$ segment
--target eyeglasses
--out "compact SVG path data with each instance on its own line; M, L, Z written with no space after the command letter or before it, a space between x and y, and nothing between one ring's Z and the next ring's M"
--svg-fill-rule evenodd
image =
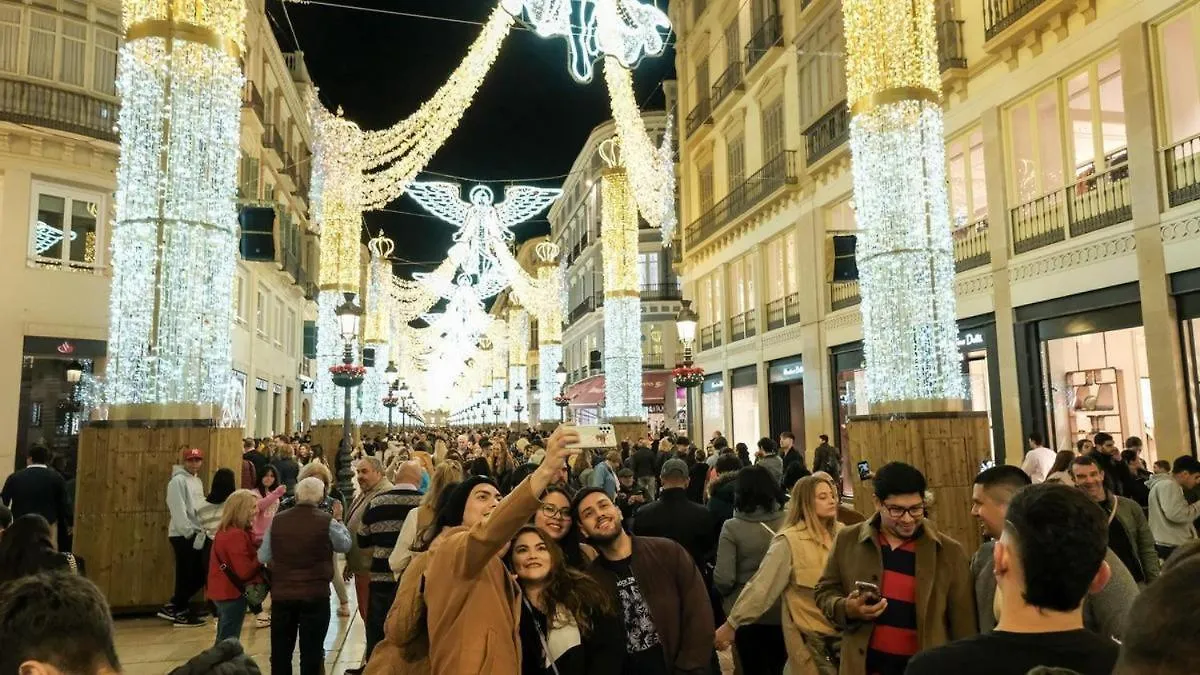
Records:
M922 517L925 512L926 508L925 504L921 504L910 507L895 506L883 504L889 516L894 519L900 519L906 514L915 520Z
M540 511L548 518L566 520L572 520L569 507L558 508L551 504L541 504Z

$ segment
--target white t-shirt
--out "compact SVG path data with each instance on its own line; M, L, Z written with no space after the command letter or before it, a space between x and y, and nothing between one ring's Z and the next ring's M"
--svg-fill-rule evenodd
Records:
M1044 482L1056 458L1056 452L1048 448L1039 446L1028 451L1021 468L1029 475L1033 483L1036 484Z

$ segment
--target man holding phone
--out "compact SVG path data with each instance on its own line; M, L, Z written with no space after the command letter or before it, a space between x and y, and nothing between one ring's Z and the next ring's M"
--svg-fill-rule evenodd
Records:
M926 518L926 479L915 467L895 461L880 468L874 477L876 514L869 521L845 528L836 538L824 571L815 588L815 601L830 621L843 630L841 674L901 675L914 653L978 633L974 594L964 548L949 536L937 532Z

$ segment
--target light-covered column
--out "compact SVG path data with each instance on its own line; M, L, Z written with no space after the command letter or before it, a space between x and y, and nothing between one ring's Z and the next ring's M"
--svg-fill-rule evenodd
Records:
M539 407L538 411L539 421L545 424L559 422L559 412L554 400L559 393L556 375L557 368L563 357L562 344L562 304L556 300L551 302L539 302L538 327L539 377L538 376ZM543 289L553 287L558 268L559 247L550 241L540 242L536 247L538 286Z
M601 175L601 238L604 280L605 309L604 314L605 417L611 420L642 420L645 414L642 402L641 304L638 259L638 228L637 207L626 172L621 165L620 144L613 137L600 145L600 155L609 167Z
M127 38L118 55L120 157L117 175L116 214L111 245L113 273L111 294L106 395L112 417L214 418L216 408L225 402L231 386L231 297L237 254L237 215L235 207L243 77L239 61L244 45L244 5L230 0L213 0L188 3L124 2L122 17Z
M857 256L860 279L868 401L877 411L938 409L965 395L957 345L955 275L946 186L942 111L933 0L915 0L899 3L888 0L846 0L844 7L848 99L851 103L850 137L855 202L859 228Z
M508 317L509 347L508 405L511 411L513 421L518 424L523 423L529 413L527 361L529 342L529 316L525 309L519 305L514 305L509 311Z

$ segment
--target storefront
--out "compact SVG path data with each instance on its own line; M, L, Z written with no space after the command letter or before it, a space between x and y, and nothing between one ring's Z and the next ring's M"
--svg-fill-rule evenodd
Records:
M98 369L106 355L106 342L100 341L26 336L24 341L14 470L24 469L29 448L36 444L44 445L51 451L53 463L69 478L73 478L80 424L89 417L85 390L87 377ZM81 381L73 381L74 373L78 373Z
M700 438L691 440L698 446L703 447L717 430L727 435L728 430L724 428L724 381L722 373L713 373L705 376L701 389L701 399L700 403L701 413Z
M603 421L603 407L605 392L605 375L596 375L577 382L566 389L566 396L570 399L569 416L576 424L597 424ZM642 398L647 421L653 429L665 423L666 396L678 396L669 371L649 371L642 374Z
M1073 448L1076 442L1104 431L1112 435L1120 447L1128 436L1142 437L1148 462L1157 458L1148 366L1137 284L1127 284L1015 309L1018 375L1020 390L1034 395L1021 397L1022 419L1026 431L1047 431L1047 445L1054 449Z
M725 435L731 444L744 443L751 449L755 448L758 441L761 437L759 417L759 407L757 366L752 365L732 370L730 375L731 393L732 435Z
M1185 373L1184 380L1187 384L1189 415L1189 422L1192 438L1192 454L1196 455L1200 450L1200 269L1171 274L1171 290L1176 298L1178 317L1181 323L1181 336L1184 359Z
M768 362L768 413L771 438L777 439L782 432L789 431L796 436L798 446L803 448L806 436L804 425L803 370L801 357L797 356Z
M1004 461L1002 418L993 412L1001 409L999 386L998 360L995 355L996 336L994 315L988 314L963 319L958 322L959 333L958 344L962 358L962 371L965 388L968 394L965 406L967 410L988 412L993 456L998 464ZM862 342L855 342L833 347L830 352L838 442L842 448L848 447L846 424L851 417L870 413L865 393L866 375Z

